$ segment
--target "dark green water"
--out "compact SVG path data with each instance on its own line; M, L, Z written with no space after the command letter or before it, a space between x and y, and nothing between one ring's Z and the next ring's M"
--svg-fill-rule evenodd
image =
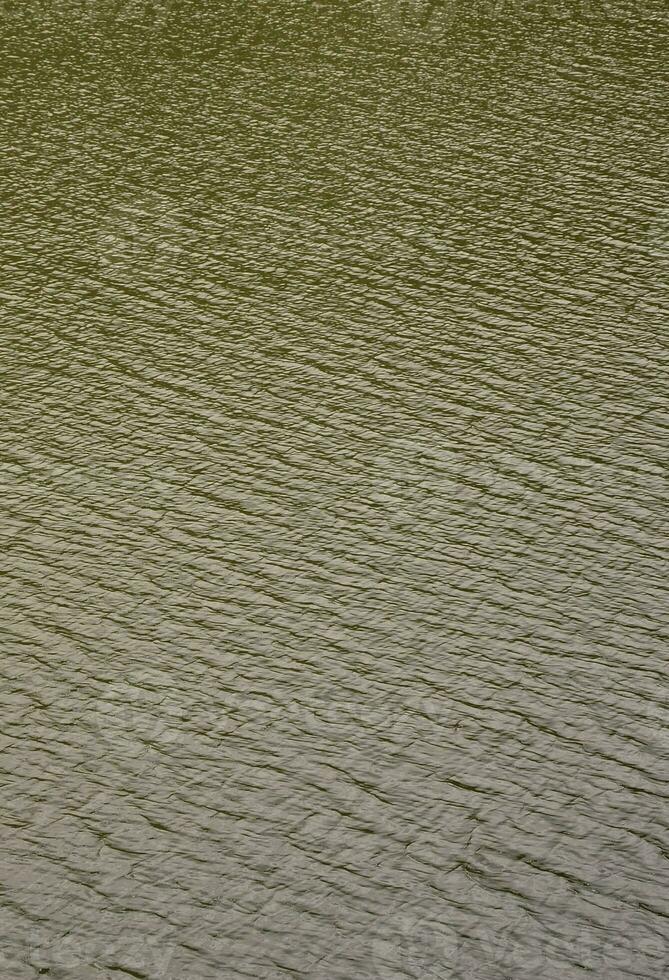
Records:
M2 482L2 864L0 976L4 978L407 980L661 980L669 967L667 832L667 343L666 7L660 2L489 3L125 2L5 2L0 10Z

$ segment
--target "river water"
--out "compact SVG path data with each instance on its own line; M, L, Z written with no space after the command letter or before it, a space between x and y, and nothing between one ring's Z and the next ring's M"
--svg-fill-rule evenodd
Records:
M0 974L3 978L407 980L660 980L669 968L666 777L667 500L667 264L669 240L663 83L668 21L663 2L302 2L6 1L0 13L2 397L2 890Z

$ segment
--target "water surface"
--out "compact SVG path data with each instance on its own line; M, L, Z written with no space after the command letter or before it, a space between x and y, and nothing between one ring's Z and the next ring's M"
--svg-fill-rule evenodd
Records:
M667 244L664 94L667 18L661 2L459 3L107 3L45 2L3 6L1 107L2 399L3 793L2 977L374 980L663 979L669 966L666 767Z

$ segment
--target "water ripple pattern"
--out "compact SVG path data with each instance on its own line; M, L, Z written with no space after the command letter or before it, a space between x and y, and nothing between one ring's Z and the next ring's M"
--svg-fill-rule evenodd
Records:
M32 0L0 7L1 256L2 719L0 978L255 980L662 980L669 969L667 842L667 468L669 449L667 292L666 5L649 0L331 2Z

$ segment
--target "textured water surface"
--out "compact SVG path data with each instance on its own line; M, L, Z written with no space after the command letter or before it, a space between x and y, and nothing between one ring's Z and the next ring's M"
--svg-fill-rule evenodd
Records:
M667 384L666 11L662 2L320 3L29 2L0 10L1 319L2 655L0 974L3 978L407 980L661 980L669 967L667 843Z

